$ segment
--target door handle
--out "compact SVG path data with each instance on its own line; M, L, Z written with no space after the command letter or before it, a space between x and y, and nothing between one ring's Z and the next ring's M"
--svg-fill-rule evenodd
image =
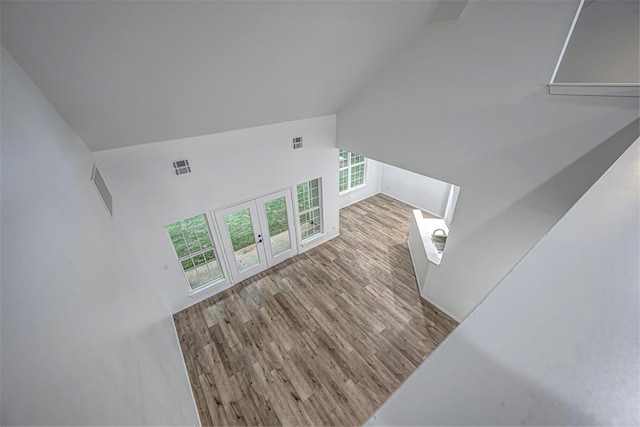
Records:
M263 241L262 237L259 233L258 237L258 241L255 243L262 243Z

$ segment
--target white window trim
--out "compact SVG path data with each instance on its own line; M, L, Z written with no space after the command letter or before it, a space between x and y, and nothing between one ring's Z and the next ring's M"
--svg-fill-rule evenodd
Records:
M298 239L299 253L302 253L302 245L312 241L325 235L324 218L323 187L322 177L312 178L294 185L292 188L292 192L295 196L294 204L294 208L296 216L296 228ZM299 207L297 189L298 184L307 183L316 179L318 180L318 190L319 206L302 211L299 210ZM315 209L320 209L320 232L303 240L302 238L302 226L300 220L300 215L311 211Z
M164 227L164 231L168 239L174 255L185 282L188 292L188 296L192 297L204 292L214 287L225 283L228 279L228 274L224 260L220 259L218 248L219 248L219 240L216 233L212 228L212 220L207 213L204 214L198 214L193 216L204 215L207 225L207 227L212 244L212 246L179 258L170 236L167 230L167 226ZM222 275L218 278L204 284L194 289L192 288L186 273L182 265L183 260L194 257L209 250L213 250Z
M368 163L367 158L363 156L365 162L361 163L357 163L354 165L351 164L351 152L347 151L349 153L348 160L348 165L339 169L338 173L343 170L348 170L347 177L347 190L339 191L339 195L344 195L349 193L353 191L359 190L367 185L367 173L368 167L367 163ZM351 188L351 168L360 164L364 164L364 179L363 183L357 186Z

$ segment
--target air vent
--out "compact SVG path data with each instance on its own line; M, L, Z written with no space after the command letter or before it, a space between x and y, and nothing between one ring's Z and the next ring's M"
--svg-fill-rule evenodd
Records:
M94 184L97 191L105 207L108 211L111 216L112 214L112 197L102 176L98 169L96 164L93 164L91 176L91 180Z
M297 137L293 138L293 150L303 148L303 138L301 137Z
M181 160L173 161L173 165L175 173L178 176L191 173L191 169L189 163L187 159L183 159Z

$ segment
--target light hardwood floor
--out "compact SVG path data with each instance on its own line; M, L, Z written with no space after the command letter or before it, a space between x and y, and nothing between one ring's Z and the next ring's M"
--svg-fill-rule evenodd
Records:
M378 195L341 210L341 236L278 265L174 316L192 386L203 425L361 425L457 325L454 321L420 298L406 242L411 218L411 207L386 196Z

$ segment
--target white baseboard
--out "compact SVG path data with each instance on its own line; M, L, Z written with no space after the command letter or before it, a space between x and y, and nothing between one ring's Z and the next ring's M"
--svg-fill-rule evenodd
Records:
M350 206L354 204L362 201L381 193L381 191L377 191L377 192L370 194L363 192L363 195L362 195L358 197L353 200L350 200L347 204L343 205L340 206L340 209ZM351 194L346 194L349 195Z
M202 291L192 295L189 298L185 303L180 305L177 309L173 311L173 315L181 311L207 299L228 289L236 284L230 281L231 280L227 280L220 284L214 285Z
M382 194L406 204L416 209L418 209L426 212L438 218L443 218L439 214L435 213L428 209L418 206L414 205L414 204L394 195L387 193L383 191L380 191L380 194Z
M337 237L339 237L340 233L333 233L331 234L325 234L317 238L306 242L300 245L300 249L298 255L310 250Z
M461 320L456 316L451 313L447 310L445 309L438 303L429 298L425 297L421 292L421 297L424 299L439 310L443 312L445 314L450 317L454 320L459 323L461 323Z

